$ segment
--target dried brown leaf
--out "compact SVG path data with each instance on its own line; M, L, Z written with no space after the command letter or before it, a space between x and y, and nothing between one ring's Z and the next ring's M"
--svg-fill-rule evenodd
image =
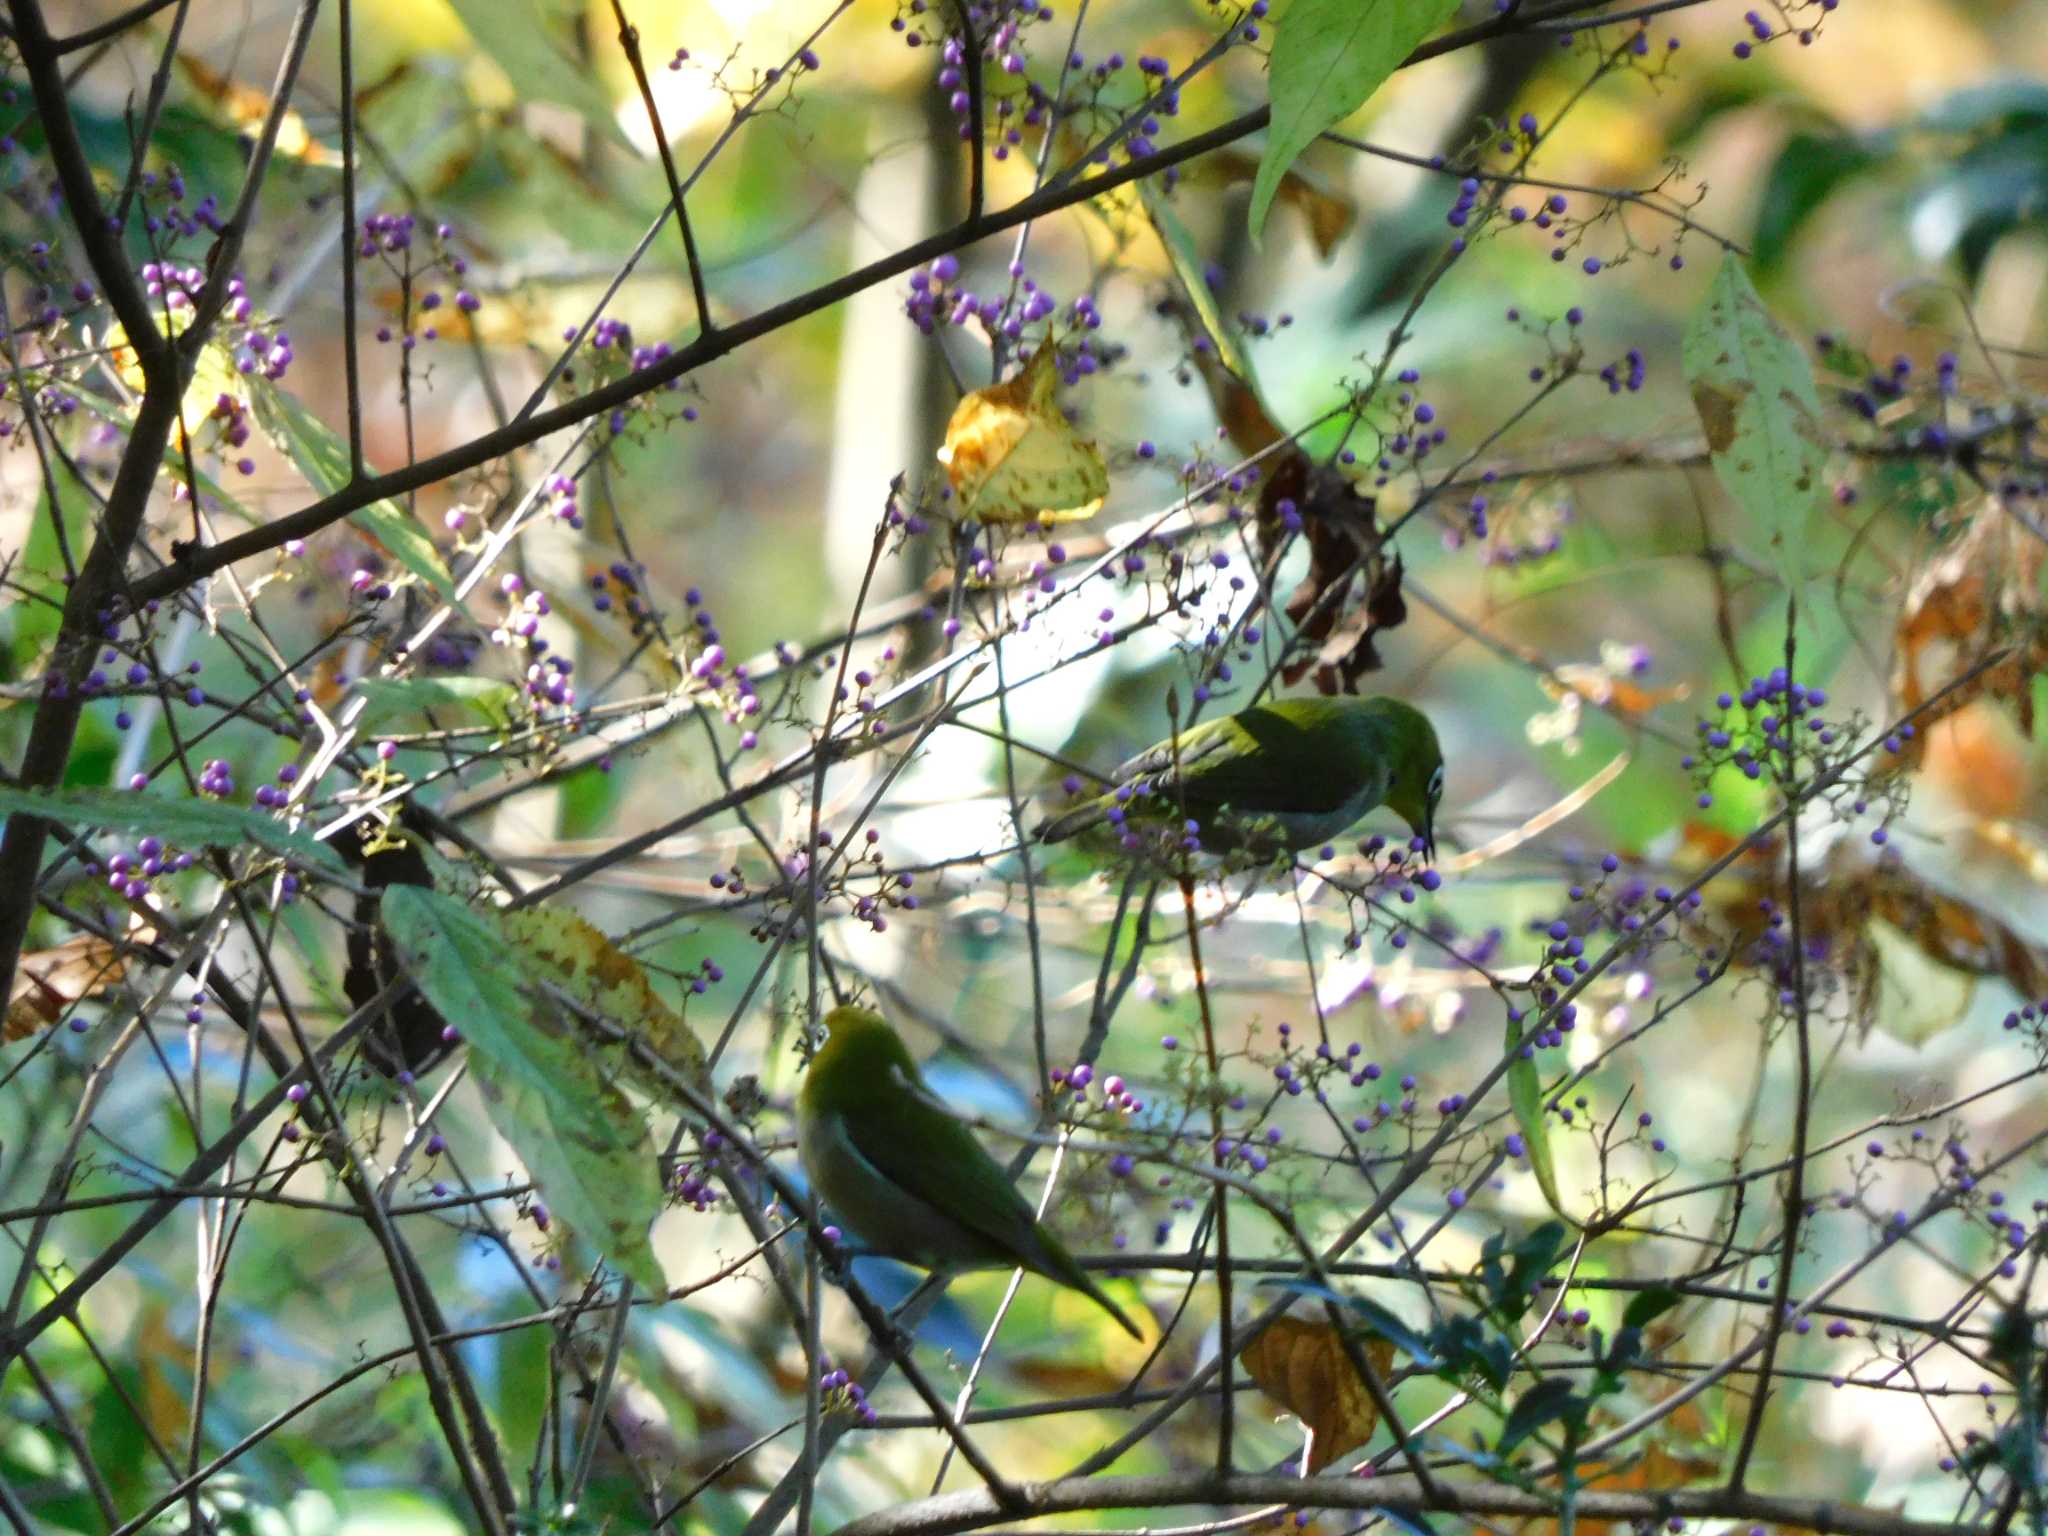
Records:
M1357 218L1357 205L1350 197L1336 190L1297 162L1281 179L1274 201L1293 207L1304 216L1319 256L1327 261ZM1202 157L1184 172L1184 179L1212 179L1224 183L1251 183L1259 165L1258 157L1227 147Z
M22 955L17 966L0 1042L12 1042L35 1035L63 1021L77 1004L108 991L126 977L131 950L127 946L89 934L81 934L47 949Z
M2010 705L2026 737L2035 737L2031 680L2048 665L2048 631L2042 610L2043 549L2040 540L2020 525L1996 497L1985 497L1969 512L1963 535L1924 566L1906 592L1895 634L1894 699L1900 714L1919 710L1956 678L2002 647L2012 646L2013 653L1941 699L1939 718L1953 714L1977 699L1988 696ZM1917 767L1926 748L1930 723L1926 722L1892 761L1894 771Z
M1366 1384L1352 1364L1337 1330L1330 1324L1284 1316L1276 1319L1240 1353L1241 1361L1259 1388L1302 1422L1312 1436L1306 1472L1312 1476L1337 1459L1368 1442L1377 1426L1377 1412ZM1360 1345L1372 1369L1384 1379L1392 1364L1393 1347L1390 1341L1373 1337Z

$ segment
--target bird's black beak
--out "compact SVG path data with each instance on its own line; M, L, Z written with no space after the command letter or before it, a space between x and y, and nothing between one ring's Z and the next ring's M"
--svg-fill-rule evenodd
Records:
M1428 861L1433 863L1436 857L1436 846L1434 830L1435 804L1430 804L1426 811L1422 834L1425 845L1425 856Z

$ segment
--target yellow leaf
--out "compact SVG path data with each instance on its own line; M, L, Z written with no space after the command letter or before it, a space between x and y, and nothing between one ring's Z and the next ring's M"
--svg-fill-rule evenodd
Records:
M1312 1436L1307 1471L1311 1476L1372 1438L1378 1415L1364 1381L1353 1367L1333 1326L1283 1316L1277 1319L1242 1351L1240 1359L1260 1389L1301 1420ZM1393 1347L1390 1341L1374 1338L1360 1345L1372 1369L1384 1380L1393 1360Z
M962 514L986 523L1061 522L1088 518L1100 507L1108 489L1107 469L1100 451L1065 419L1054 398L1058 378L1056 352L1048 339L1015 378L965 396L953 414L937 457L946 468Z
M191 1424L186 1398L191 1388L196 1357L192 1346L170 1326L168 1308L161 1299L152 1299L141 1317L134 1356L142 1363L142 1418L160 1441L172 1442Z
M272 106L267 92L239 83L230 76L216 71L192 54L180 52L176 61L199 97L209 103L219 118L233 129L253 137L260 134ZM275 153L313 165L334 169L342 163L339 155L314 139L299 111L289 107L281 114L275 142Z

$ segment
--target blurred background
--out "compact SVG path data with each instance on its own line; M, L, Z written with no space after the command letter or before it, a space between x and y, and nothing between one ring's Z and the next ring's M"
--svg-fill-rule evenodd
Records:
M1684 759L1722 688L1782 662L1784 605L1766 554L1744 536L1700 456L1680 339L1719 263L1717 236L1747 251L1767 302L1811 344L1845 443L1901 441L1856 419L1851 398L1875 370L1920 423L1971 407L2027 416L2048 384L2048 9L2029 0L1843 0L1808 44L1789 34L1737 56L1752 29L1732 2L1654 18L1651 55L1602 72L1595 44L1558 30L1466 49L1399 74L1342 130L1393 157L1318 144L1256 244L1245 234L1250 160L1186 166L1173 201L1269 416L1334 454L1341 428L1328 420L1406 327L1396 366L1447 429L1449 461L1496 476L1483 535L1443 507L1406 525L1407 615L1364 684L1421 703L1449 753L1443 890L1426 907L1445 952L1348 945L1355 909L1315 882L1254 893L1206 940L1218 1018L1248 1084L1316 1016L1427 1106L1497 1059L1501 1006L1454 955L1526 966L1588 862L1611 851L1651 885L1689 875L1753 830L1769 797L1735 773L1713 780L1708 804ZM589 457L574 518L546 518L493 558L493 577L441 633L440 671L522 681L534 591L551 650L616 722L655 708L677 681L635 620L615 564L671 626L773 670L782 644L830 666L895 478L922 488L957 401L997 377L980 327L941 324L927 336L898 277L748 343L612 438L563 437L425 490L406 509L454 565L498 503ZM588 351L551 379L565 337L598 312L629 327L633 346L678 345L695 333L667 187L609 3L355 0L355 83L363 213L413 214L414 247L361 262L365 459L376 470L427 457L487 432L547 386L578 391L624 367ZM1098 648L1096 632L1157 611L1145 585L1106 583L1003 644L1006 720L994 698L927 739L872 823L885 869L916 872L919 905L828 927L828 952L870 979L947 1090L980 1114L1028 1122L1037 1091L1034 994L1055 1066L1081 1049L1090 1000L1129 934L1115 927L1120 880L1081 853L1038 859L1027 876L1012 844L1003 736L1103 771L1164 732L1190 644L1242 598ZM2032 735L2041 680L2026 669L1903 754L1913 793L1887 853L1849 819L1814 827L1814 930L1843 964L1817 1142L1926 1106L1993 1151L2041 1131L2025 1034L2001 1034L2006 1011L2048 991L2048 763ZM631 0L663 126L686 176L714 320L730 324L880 258L966 210L964 162L934 50L908 47L882 0ZM1063 392L1111 465L1107 504L1058 536L1007 547L1020 569L1112 548L1175 504L1194 463L1236 457L1172 299L1174 269L1131 203L1103 202L960 252L953 292L1002 293L1018 274L1100 313L1101 368ZM1783 1150L1784 1055L1766 1058L1757 996L1741 972L1643 1039L1601 1057L1688 978L1617 967L1568 1050L1602 1113L1654 1116L1658 1146L1631 1145L1624 1178L1693 1192L1587 1255L1583 1275L1681 1269L1732 1218L1714 1181ZM1940 453L1844 452L1809 550L1801 657L1844 712L1893 719L1924 665L1937 684L1960 643L1939 562L1975 526L1985 488ZM756 1270L639 1319L587 1519L644 1515L635 1463L684 1488L801 1409L803 1354ZM542 879L806 741L821 684L778 695L747 744L678 727L530 787L511 761L456 762L444 743L399 738L395 768L523 877ZM386 1274L344 1214L265 1207L233 1249L232 1305L206 1320L236 1384L209 1431L224 1445L401 1334ZM1983 1409L1969 1352L1941 1347L1899 1385L1885 1344L1808 1339L1784 1443L1766 1443L1774 1488L1944 1511L1956 1486L1939 1469ZM580 880L574 903L609 934L646 930L635 949L708 1045L759 963L758 911L719 893L738 869L759 886L813 815L805 783ZM381 1370L269 1437L219 1486L241 1528L314 1532L464 1529L414 1375ZM343 429L337 106L342 99L335 11L325 8L244 266L267 341L288 333L284 388L333 432ZM146 1450L185 1435L197 1323L189 1235L157 1235L90 1299L95 1341L51 1334L37 1361L74 1401L124 1503L163 1477ZM216 0L181 12L151 163L228 202L294 7ZM247 598L287 655L326 645L307 671L316 699L335 698L424 613L403 593L366 627L351 578L395 574L390 552L351 528L251 565ZM1458 159L1482 118L1541 126L1530 172L1566 193L1575 221L1568 261L1526 230L1491 230L1434 282L1457 180L1426 164ZM1006 1326L984 1405L1115 1391L1139 1359L1086 1302L1028 1284ZM952 554L940 532L893 542L873 571L853 654L887 686L941 646ZM470 1324L527 1315L564 1282L536 1270L543 1238L509 1217L504 1231L417 1217L449 1306ZM1186 1057L1159 1044L1195 1017L1185 944L1140 958L1100 1066L1175 1103ZM764 1091L765 1140L786 1134L802 947L774 963L732 1035L718 1075ZM1195 1225L1184 1192L1077 1174L1064 1224L1097 1253L1184 1250ZM72 95L102 176L119 180L133 112L151 91L162 24L94 52ZM821 1522L924 1493L943 1448L930 1432L864 1433L828 1465ZM2004 1240L1981 1223L1873 1267L1854 1300L1879 1312L1932 1315ZM1116 0L1089 8L1079 48L1181 66L1216 36L1212 8L1195 0ZM120 1125L94 1175L118 1189L191 1155L155 1067L123 1072L100 1120ZM1849 1203L1810 1238L1816 1274L1926 1190L1924 1165L1843 1149L1824 1175ZM467 1345L509 1446L546 1445L551 1333L541 1327ZM68 1044L13 1077L0 1167L8 1204L28 1205L47 1138L62 1134L51 1085L76 1081L90 1047ZM312 500L304 463L262 434L212 459L222 535ZM1314 1230L1336 1230L1365 1196L1320 1160L1342 1125L1313 1104L1280 1102L1261 1114L1308 1152L1273 1173ZM168 749L156 712L90 707L69 783L117 784ZM58 567L35 462L0 454L0 546L46 583ZM1108 1412L987 1431L1019 1475L1053 1475L1117 1431ZM1430 1239L1431 1266L1466 1267L1501 1226L1540 1220L1544 1199L1525 1170ZM719 1208L671 1212L656 1230L672 1280L711 1273L749 1248L746 1229ZM679 1520L689 1530L736 1530L795 1456L795 1436L743 1458ZM1159 143L1264 100L1263 59L1236 48L1185 90ZM517 1171L479 1113L416 1175L415 1198ZM339 926L292 908L292 982L338 1017ZM971 1358L1004 1277L955 1284L920 1339ZM26 1398L0 1448L9 1478L62 1482L54 1429ZM31 602L0 615L0 679L37 676L55 622ZM167 642L175 663L231 672L241 596ZM207 744L253 786L292 754L256 726L231 723ZM1778 887L1775 860L1738 864L1713 899L1735 933ZM1614 1173L1590 1136L1561 1134L1560 1185L1590 1208ZM1719 1465L1727 1402L1678 1423L1666 1453L1683 1470ZM38 171L17 149L8 162L14 248L36 237ZM119 1229L119 1207L68 1217L56 1252L76 1262ZM847 817L884 784L865 760L833 772L826 820ZM988 168L998 208L1031 190L1036 139ZM1299 1448L1269 1408L1248 1413L1246 1466ZM1203 1419L1132 1454L1126 1470L1204 1455ZM1730 1314L1690 1313L1693 1358L1711 1360L1736 1327ZM2021 454L2006 471L2012 502L2041 523L2040 469ZM1584 375L1525 412L1533 370L1584 357ZM1033 33L1032 78L1051 83L1071 17ZM119 455L119 433L82 424L72 449L89 471ZM1014 758L1020 796L1056 799L1063 767ZM1199 1325L1169 1343L1169 1375L1215 1349ZM2010 1203L2048 1196L2035 1158L2010 1171ZM1135 96L1129 67L1099 85L1105 122ZM71 31L121 12L116 4L49 7ZM5 761L18 761L26 709L0 709ZM225 1027L178 1070L235 1060ZM832 1313L827 1342L861 1352L851 1316ZM190 514L165 502L157 545L183 535ZM1640 389L1598 378L1640 353ZM1414 1288L1373 1293L1413 1320ZM1377 487L1389 519L1413 485Z

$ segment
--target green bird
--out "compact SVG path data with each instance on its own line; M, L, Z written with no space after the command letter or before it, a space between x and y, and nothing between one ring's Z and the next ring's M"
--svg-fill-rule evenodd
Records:
M1385 697L1317 697L1282 698L1192 726L1175 741L1162 742L1124 763L1115 774L1116 788L1066 811L1037 829L1040 840L1055 843L1103 822L1138 827L1189 818L1199 823L1202 847L1210 851L1293 852L1332 840L1373 808L1384 805L1403 818L1434 858L1434 822L1444 780L1443 758L1434 728L1423 713L1401 700Z
M1110 1313L1135 1339L1141 1332L1043 1225L1003 1170L962 1123L937 1106L903 1040L881 1016L867 1009L841 1005L826 1016L827 1037L813 1055L798 1095L798 1148L803 1167L820 1200L847 1230L880 1254L934 1271L1022 1267L1083 1293Z

